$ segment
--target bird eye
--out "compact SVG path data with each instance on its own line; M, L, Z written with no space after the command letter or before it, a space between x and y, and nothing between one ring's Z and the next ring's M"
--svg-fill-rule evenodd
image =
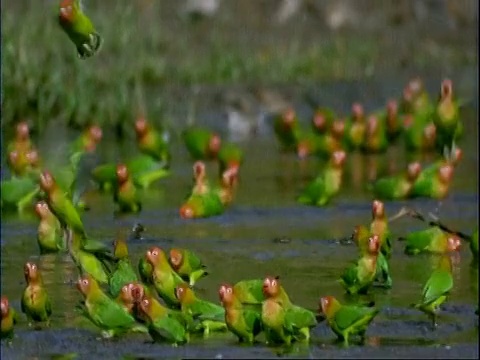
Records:
M34 264L32 264L31 267L33 270L36 269L36 265Z
M158 254L158 253L155 249L152 253L153 256L157 256Z
M273 287L277 285L277 284L276 280L272 280L271 282L271 286L273 286Z
M232 292L232 288L228 288L226 289L227 293L231 294Z
M144 299L142 302L142 303L144 306L148 306L149 304L149 300L148 299Z
M83 285L88 285L89 283L90 282L86 279L83 279L82 281Z

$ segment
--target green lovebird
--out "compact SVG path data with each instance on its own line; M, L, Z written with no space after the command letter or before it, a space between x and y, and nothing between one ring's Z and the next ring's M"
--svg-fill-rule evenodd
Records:
M243 305L239 298L237 297L233 286L229 284L223 284L219 289L219 298L225 310L225 322L229 331L238 337L239 342L245 342L251 344L253 344L255 338L262 330L261 312L259 309L255 310Z
M175 290L175 294L180 304L182 313L191 316L194 321L199 321L198 330L202 329L205 337L212 331L224 331L228 329L225 323L225 309L221 306L205 300L199 299L186 282L177 286Z
M164 165L168 166L170 162L170 153L168 148L168 144L164 136L159 132L150 124L147 121L144 117L141 117L136 120L135 124L135 128L138 146L141 152L152 157L157 161L161 161Z
M132 177L134 184L139 188L145 189L149 188L152 183L160 179L169 175L169 171L165 169L163 164L155 160L150 156L141 154L126 161L127 168ZM95 182L99 185L100 189L106 191L114 188L116 181L116 169L117 165L114 163L107 163L95 167L92 171L92 176Z
M440 259L438 267L433 272L427 281L423 289L422 298L420 302L411 306L427 314L432 321L433 328L437 327L436 319L438 310L440 306L446 299L448 294L453 286L453 281L451 263L450 259L448 255L444 255Z
M63 230L60 223L54 214L50 210L47 203L44 201L36 202L35 211L40 220L37 231L37 240L41 254L54 253L66 250L66 243Z
M1 339L13 339L14 333L14 325L18 322L19 318L17 312L13 308L9 306L9 302L7 296L2 296L0 301L1 309Z
M26 288L24 289L21 301L21 311L26 314L28 321L41 322L47 322L48 327L50 317L52 313L52 310L50 300L44 286L41 274L38 269L37 265L28 261L24 266L24 273L27 284Z
M117 184L113 195L114 201L117 206L117 210L115 210L119 213L135 213L140 212L142 208L137 189L135 185L125 164L118 164L116 170L117 180Z
M93 124L86 127L78 137L78 138L74 140L70 147L70 153L73 154L79 152L92 152L96 149L96 145L100 142L103 136L102 129L97 125Z
M178 316L160 304L151 297L144 295L141 301L139 301L138 305L139 316L144 319L147 325L149 334L155 342L168 342L176 345L188 343L189 339L189 335L184 324L180 321Z
M335 112L331 109L324 107L318 107L314 112L311 123L313 131L319 134L324 134L329 131L332 124L336 118Z
M420 78L412 78L408 83L404 89L403 94L400 105L400 109L399 109L402 114L411 113L415 113L430 114L434 111L434 106L430 100L428 93L425 89L423 82Z
M406 242L405 249L405 253L409 255L415 255L422 252L439 253L440 254L459 250L461 245L461 239L456 235L445 232L437 226L428 227L430 228L409 233L404 239Z
M182 132L182 137L184 141L186 147L191 156L195 160L209 160L216 159L219 151L221 147L222 143L221 139L219 135L207 129L198 127L189 127Z
M191 251L186 249L172 248L169 253L169 262L171 266L180 276L183 280L188 282L190 286L194 286L197 280L207 275L206 267L197 255Z
M117 262L113 271L108 281L109 285L109 290L110 294L114 297L118 296L121 290L124 285L129 283L138 281L137 276L131 264L129 256L127 244L124 238L117 238L114 242L114 256Z
M382 286L386 288L392 288L392 280L390 274L388 261L384 255L379 251L377 258L375 280ZM360 253L363 257L369 253L369 244L370 232L366 226L362 225L357 225L354 230L353 237L352 235L353 240L357 245L359 247Z
M102 253L100 247L98 252L85 250L84 241L81 235L74 232L71 235L71 241L69 245L69 252L74 262L79 269L81 274L85 273L90 275L97 281L103 284L108 283L108 274L110 271L106 263Z
M323 158L327 158L331 157L332 153L335 151L341 150L342 146L341 140L335 135L331 131L324 134L319 134L310 130L306 131L299 131L299 134L297 138L297 144L296 149L297 155L301 160L311 155L317 155Z
M243 304L254 304L259 305L263 303L264 298L263 291L263 279L250 279L248 280L242 280L236 283L233 288L235 293L236 298Z
M289 108L279 114L274 118L273 123L274 132L279 142L280 146L283 151L293 150L296 146L299 133L299 123L296 114L295 110L293 108Z
M317 324L315 316L311 311L292 304L288 296L283 288L278 282L278 278L268 277L264 279L263 290L265 299L262 305L262 311L261 318L266 338L268 344L275 343L283 343L289 346L293 340L308 342L310 337L310 329Z
M430 117L424 118L420 115L406 114L403 119L404 135L405 148L409 151L413 151L428 152L434 149L437 133L437 129L433 122L429 121Z
M39 170L39 162L40 162L37 150L33 149L24 152L20 152L16 150L13 150L8 153L7 164L13 175L17 177L22 177L30 175L34 175L38 174Z
M153 284L159 296L165 302L167 306L174 308L180 308L180 303L175 293L175 288L180 285L186 282L173 270L169 263L166 255L164 251L158 247L154 246L148 250L145 255L146 258L153 267L152 278Z
M234 168L238 171L243 162L244 154L241 148L237 145L233 143L223 143L218 153L219 171L222 175L226 170Z
M442 80L440 98L434 112L433 119L435 125L437 129L436 147L442 153L446 146L448 150L452 148L454 140L460 135L463 130L460 120L458 103L453 94L453 82L449 79Z
M59 24L76 47L79 58L84 59L92 56L98 52L102 43L102 38L96 31L91 21L84 13L82 9L82 5L80 0L61 0L59 6L58 20Z
M404 173L393 176L380 178L381 179L376 180L372 187L373 194L376 198L384 200L397 200L406 199L410 194L412 188L421 171L421 166L419 162L413 162L408 165L406 170Z
M441 199L445 198L448 194L451 182L453 178L454 172L454 166L451 164L445 164L438 168L436 172L427 177L425 176L416 180L410 194L410 197L424 197L437 199Z
M29 177L13 177L8 180L2 180L0 184L1 190L1 208L7 211L12 210L22 213L32 205L34 199L37 198L40 192L40 188L35 181Z
M387 127L386 123L382 121L376 114L372 114L367 118L366 125L363 142L360 147L363 152L368 153L383 153L387 150L389 143L387 136Z
M84 316L88 318L91 322L102 330L102 337L109 338L120 335L129 331L147 332L147 329L137 324L133 316L126 311L123 306L119 304L114 300L108 297L102 290L96 280L92 276L87 276L79 279L77 283L77 289L81 292L85 299L85 303Z
M374 200L372 203L372 221L370 225L370 233L373 235L378 235L379 239L380 246L380 250L385 257L390 258L391 254L391 234L389 230L388 223L388 219L385 212L384 203L378 200Z
M378 113L381 122L385 124L386 128L386 132L387 138L389 142L394 142L401 135L403 130L402 125L399 114L398 103L395 99L389 99L386 105L386 109L382 112Z
M363 143L366 130L366 125L364 109L361 103L356 102L352 104L352 112L351 116L347 118L346 124L345 135L346 144L348 149L351 150L359 149Z
M30 131L28 123L26 121L22 121L16 124L15 131L15 138L7 144L7 153L14 151L24 154L33 149L33 145L30 136Z
M346 153L341 150L333 153L324 171L318 176L304 189L302 193L297 199L297 201L303 204L321 206L327 205L332 197L338 193L342 184L344 164L346 159Z
M364 342L366 330L368 326L379 312L379 310L375 308L353 305L342 305L337 299L332 296L321 297L320 304L320 312L325 314L329 326L338 337L347 347L349 344L349 339L350 335L360 335L362 342Z
M422 170L417 179L416 182L420 183L424 182L428 179L435 176L439 169L441 167L445 165L453 165L455 168L463 157L463 150L455 146L450 153L446 151L443 156Z
M85 237L86 237L84 226L79 214L72 201L64 191L60 188L52 175L48 170L44 170L40 176L40 187L46 194L46 201L51 211L58 219L64 228L69 228Z
M368 252L361 257L357 262L346 269L342 275L339 281L345 289L348 294L363 294L367 293L372 284L375 279L377 271L377 259L379 251L379 239L378 235L374 235L369 238L368 245Z
M214 191L209 191L204 194L192 194L187 200L180 208L180 214L181 218L185 219L200 218L204 218L219 215L223 213L225 208L220 197L218 193Z

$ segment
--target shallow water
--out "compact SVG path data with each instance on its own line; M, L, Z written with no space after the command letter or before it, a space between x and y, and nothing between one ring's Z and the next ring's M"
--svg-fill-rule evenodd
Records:
M174 141L172 145L173 160L171 176L158 182L143 198L143 212L114 219L112 195L91 191L85 197L92 208L83 215L87 230L92 237L111 243L118 231L127 231L137 220L146 226L145 238L128 243L134 265L151 245L156 244L167 249L174 246L192 249L200 256L208 267L210 275L199 282L197 292L202 297L218 303L217 289L222 282L235 282L242 279L277 275L295 303L316 311L320 296L333 295L343 301L349 301L337 280L348 263L356 259L357 253L355 246L340 245L337 240L349 236L356 224L369 223L372 195L363 187L367 180L403 169L407 160L401 143L380 156L349 155L343 190L328 207L318 208L299 205L294 200L302 186L315 176L322 163L313 157L301 163L293 155L280 154L273 135L267 132L239 143L246 151L237 198L224 215L207 219L185 221L179 218L178 209L191 185L191 161L181 143ZM407 307L420 297L422 287L436 261L436 256L422 255L411 257L403 254L402 242L394 242L394 251L390 263L393 281L392 290L375 289L370 296L382 310L367 332L367 343L364 348L354 346L346 350L336 344L334 335L323 322L313 330L311 346L295 345L291 350L269 348L260 343L252 347L239 346L232 334L211 335L209 340L194 339L188 346L176 348L165 345L143 343L149 338L135 335L112 342L94 340L98 333L92 325L74 313L73 308L82 296L70 282L77 280L78 272L67 255L39 256L35 238L37 221L33 215L3 214L1 236L2 264L2 293L8 296L13 307L19 310L21 293L25 285L23 279L23 265L27 260L39 263L53 306L51 329L38 332L29 329L23 317L17 328L17 337L9 348L2 343L2 358L31 357L75 353L85 358L93 355L116 358L121 356L148 357L272 357L283 355L298 357L332 357L411 356L417 354L452 357L478 357L478 318L474 314L478 301L478 268L471 264L472 256L467 245L452 257L454 265L454 288L439 318L439 328L432 332L426 315ZM451 227L469 233L477 226L478 208L477 104L465 110L466 135L460 144L466 154L457 169L449 197L440 205L439 216ZM393 215L406 203L426 213L437 209L438 201L418 199L406 202L386 202L387 215ZM424 226L416 219L401 219L391 224L394 234L400 236ZM370 107L384 103L383 91L387 85L370 84L350 84L357 89L364 87L374 90ZM55 157L59 150L50 146L49 138L42 136L38 142L42 151ZM115 157L116 145L107 140L100 152L106 159ZM214 110L199 111L199 120L206 123ZM126 154L132 149L130 140L125 143L121 153ZM217 174L216 164L208 164L208 170L212 176ZM350 93L348 98L356 98L361 91ZM346 97L342 108L347 108L351 102ZM59 140L61 134L57 128L54 136Z

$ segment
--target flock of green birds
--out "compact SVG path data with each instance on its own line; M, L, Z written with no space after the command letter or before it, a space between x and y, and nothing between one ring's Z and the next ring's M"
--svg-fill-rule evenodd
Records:
M266 344L290 344L295 341L309 342L311 329L323 319L346 345L354 334L364 339L367 327L379 312L374 303L344 305L332 296L321 297L317 314L293 303L277 277L270 276L221 285L217 291L221 305L200 298L195 292L195 285L209 272L198 256L188 249L171 248L168 254L156 245L147 250L135 269L129 259L127 238L117 237L112 251L103 243L90 237L80 215L89 208L82 197L85 187L78 181L84 159L93 156L102 138L101 128L91 123L70 146L68 166L48 170L30 137L29 125L23 121L17 124L15 138L7 145L7 161L12 177L1 182L2 210L27 211L34 209L39 219L37 239L41 254L68 252L81 274L76 286L85 299L75 308L100 329L104 337L121 336L129 332L148 333L155 342L166 342L178 345L188 343L191 336L197 334L205 336L214 331L230 331L242 342L253 343L259 334L264 333ZM354 151L383 153L391 143L404 139L407 150L434 151L440 153L439 159L423 169L419 162L410 163L405 172L394 177L380 179L370 185L375 198L372 204L372 220L370 224L356 226L351 239L359 248L359 259L344 271L339 282L348 294L366 294L375 286L392 288L389 266L393 238L389 230L389 222L406 214L427 222L429 226L398 240L405 242L405 253L413 255L423 252L440 253L438 266L426 282L419 302L411 306L426 313L436 327L439 308L453 287L452 267L448 253L459 250L462 240L469 243L474 259L478 261L478 228L470 235L451 230L436 219L429 220L413 210L406 208L389 220L382 201L418 197L444 198L448 193L455 166L461 159L462 151L454 143L463 133L458 101L454 98L452 81L442 81L439 99L432 102L419 79L414 79L406 86L400 102L390 101L385 110L365 116L362 105L354 103L351 117L340 119L332 110L320 107L315 112L309 129L302 128L293 109L288 109L274 118L273 128L283 151L295 151L300 158L315 154L329 160L322 172L297 198L300 203L324 207L340 190L347 153ZM205 128L189 127L183 133L183 140L193 160L193 187L179 211L181 217L187 219L220 215L233 201L243 160L242 150L234 144L222 141L219 135ZM106 163L88 169L91 180L103 191L111 191L117 214L141 212L139 192L169 174L170 156L168 140L141 115L134 124L140 154L118 164ZM75 0L61 0L59 22L77 48L79 57L87 58L97 52L102 40ZM52 310L47 289L43 284L41 272L35 263L27 262L24 267L26 286L21 298L21 309L30 323L48 323ZM1 296L1 337L12 340L18 316L5 296ZM219 185L212 186L206 174L205 161L219 161Z

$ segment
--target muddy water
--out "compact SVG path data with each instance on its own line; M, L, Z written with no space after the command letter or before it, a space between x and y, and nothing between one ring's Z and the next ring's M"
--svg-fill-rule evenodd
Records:
M190 188L191 160L178 140L172 144L174 159L171 176L155 185L153 189L144 194L144 210L141 214L114 219L112 195L89 191L86 198L92 209L83 215L88 232L95 238L111 243L118 231L127 231L137 221L146 226L145 239L130 242L129 246L134 265L150 245L156 244L167 249L173 246L189 248L198 253L208 267L210 275L198 283L198 295L212 301L218 301L217 290L222 282L235 282L242 279L278 275L295 303L316 311L320 296L333 295L344 301L350 301L337 281L344 268L358 255L355 246L340 245L336 240L350 235L355 224L369 223L372 196L364 187L366 180L402 169L407 160L401 143L389 150L387 155L369 157L353 153L348 160L345 186L330 207L318 208L298 205L294 200L299 191L321 168L322 162L312 158L301 163L292 155L279 154L273 135L267 133L239 143L247 152L236 201L224 215L208 219L188 221L179 219L178 208ZM239 346L232 334L213 335L207 340L195 339L188 346L175 348L165 345L145 343L149 337L134 335L115 341L96 340L97 330L73 311L81 296L71 282L77 280L78 272L67 255L39 256L35 237L37 221L33 215L22 216L3 214L1 232L2 268L2 294L9 296L12 306L20 311L20 297L24 286L22 266L26 260L39 263L53 306L51 330L31 331L23 317L17 328L17 336L10 348L2 343L2 354L9 358L34 358L62 354L75 354L85 359L93 356L152 358L165 357L274 357L280 355L299 357L392 357L405 356L478 357L478 318L474 314L478 301L478 268L474 266L468 245L452 258L454 265L454 289L439 318L439 328L433 333L425 315L407 307L420 297L422 287L436 262L437 257L425 255L412 257L404 255L402 243L394 241L394 252L390 263L393 281L392 290L375 289L370 296L382 310L367 332L367 344L363 348L355 346L345 350L336 344L334 335L322 322L313 331L310 346L297 345L290 349L269 348L260 343L252 347ZM476 105L465 112L466 135L460 144L466 155L457 169L450 195L439 207L439 214L451 227L470 233L477 224L478 208L477 175L478 171ZM390 216L407 203L425 212L436 211L438 201L418 199L407 202L386 202L386 211ZM391 225L394 234L400 236L424 226L418 220L401 219ZM116 152L116 144L107 143L101 153L107 157ZM42 137L38 142L45 153L57 153ZM129 153L132 144L126 143L122 152ZM208 164L210 173L216 174L216 165Z

